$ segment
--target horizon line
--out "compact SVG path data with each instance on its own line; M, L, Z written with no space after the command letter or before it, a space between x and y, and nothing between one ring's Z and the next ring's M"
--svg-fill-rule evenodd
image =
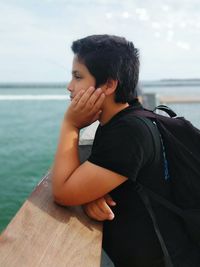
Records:
M10 81L0 81L0 85L5 84L65 84L69 82L65 81ZM200 81L200 76L199 78L195 77L197 78L168 78L152 79L144 79L138 81L140 82L157 82L174 81Z
M154 86L174 86L172 85L179 86L185 86L189 85L198 86L200 85L200 78L164 78L166 79L150 80L141 80L138 82L138 86L145 86L149 87ZM17 81L18 82L0 82L0 88L8 89L15 88L45 88L49 89L54 88L62 88L67 86L68 82L60 81L50 82L46 81L40 82L37 81L33 82L24 82L26 81L21 82Z

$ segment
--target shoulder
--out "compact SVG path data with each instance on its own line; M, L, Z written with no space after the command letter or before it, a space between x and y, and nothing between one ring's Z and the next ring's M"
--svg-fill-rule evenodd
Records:
M152 123L149 119L141 117L135 115L133 110L129 110L129 112L127 112L117 120L113 122L110 126L108 131L114 132L119 134L120 135L124 136L124 134L131 138L136 139L137 139L143 142L144 141L152 141L152 136L151 131L149 126L149 122L150 124Z
M116 117L109 123L104 126L100 126L97 131L95 139L93 144L92 151L89 161L95 164L111 170L115 172L123 175L127 177L136 177L139 169L143 167L146 163L151 161L153 156L153 146L152 137L150 132L145 123L133 114L128 112L122 116Z
M126 130L131 128L129 127L134 128L145 129L145 126L143 121L139 117L135 115L134 108L133 110L132 106L121 111L114 116L113 117L109 122L102 126L99 126L100 130L104 131L109 131L113 129L118 130L116 129L121 129Z
M99 126L96 133L95 139L103 139L108 140L111 138L115 140L116 139L122 139L126 138L137 139L142 142L143 142L145 138L145 141L151 141L152 137L151 136L151 132L147 124L148 123L145 123L144 119L139 117L135 115L134 110L132 107L123 110L117 114L106 124L102 126L100 124ZM150 119L145 119L148 120Z
M123 123L125 127L126 128L130 130L130 132L134 134L135 135L139 135L137 136L141 138L143 137L148 138L146 137L151 136L151 132L150 128L153 128L151 129L155 128L153 123L152 123L150 119L137 116L133 114L132 114L128 116L127 116L124 121ZM150 126L151 124L151 127Z
M99 126L99 127L96 133L95 140L94 144L98 144L103 147L103 143L110 146L117 143L117 147L126 147L126 143L129 148L136 145L143 147L145 151L145 148L148 144L148 148L152 146L153 141L151 132L148 126L145 122L143 118L137 117L132 109L128 109L119 114L113 118L110 122L103 126Z

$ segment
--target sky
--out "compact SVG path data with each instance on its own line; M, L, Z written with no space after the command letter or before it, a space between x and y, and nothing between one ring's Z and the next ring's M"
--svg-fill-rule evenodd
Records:
M71 74L71 64L73 56L71 49L71 43L75 40L93 34L112 34L122 36L133 42L140 52L141 67L140 72L140 80L151 80L175 78L200 78L200 0L194 0L114 0L11 0L0 0L0 82L62 82L69 81Z

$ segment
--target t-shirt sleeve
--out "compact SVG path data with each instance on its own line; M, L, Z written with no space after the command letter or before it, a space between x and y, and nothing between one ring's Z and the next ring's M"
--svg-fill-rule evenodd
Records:
M115 172L132 179L135 180L141 168L147 160L148 154L148 147L145 148L146 144L146 131L144 131L144 126L140 122L136 121L135 123L132 123L131 128L129 124L125 123L118 124L102 131L97 130L91 154L88 160L92 163Z

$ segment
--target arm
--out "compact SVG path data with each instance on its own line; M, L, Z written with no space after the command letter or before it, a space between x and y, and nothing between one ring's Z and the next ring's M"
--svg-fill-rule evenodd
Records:
M80 165L78 150L79 132L81 128L92 123L98 118L101 106L105 97L101 90L94 91L94 88L89 88L86 92L82 91L73 99L64 118L61 129L60 137L54 163L52 170L52 181L54 198L56 202L62 205L80 205L94 200L100 198L125 181L127 178L114 172L98 166L89 162L86 162Z
M99 99L98 103L96 103L96 107L93 108L93 111L88 114L89 104L91 105L101 94L101 92L96 92L91 101L91 104L89 103L86 105L88 97L90 97L94 89L89 88L86 93L82 91L73 99L64 117L61 127L60 136L56 153L53 167L52 171L53 181L53 188L56 189L57 184L60 183L65 182L70 176L79 166L80 164L78 152L79 132L81 128L92 122L100 109L101 103L103 99ZM86 119L85 112L88 116Z

